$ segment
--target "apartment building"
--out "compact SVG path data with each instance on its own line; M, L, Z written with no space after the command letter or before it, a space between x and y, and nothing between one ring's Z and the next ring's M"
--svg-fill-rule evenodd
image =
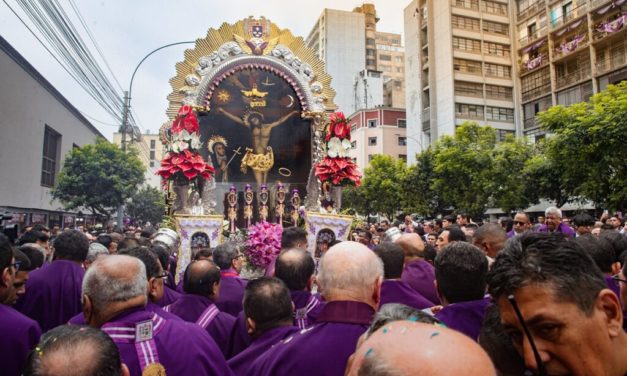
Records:
M155 173L160 166L160 163L164 156L165 152L163 145L160 140L158 134L145 133L138 139L130 140L131 135L127 134L127 147L132 147L136 149L141 160L145 168L144 176L145 178L145 183L156 188L161 188L161 182L160 177ZM113 133L113 141L116 145L121 146L122 133Z

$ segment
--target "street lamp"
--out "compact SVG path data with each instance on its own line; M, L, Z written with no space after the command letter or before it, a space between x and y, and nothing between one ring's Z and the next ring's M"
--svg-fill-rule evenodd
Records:
M121 148L123 152L126 152L126 134L128 130L128 124L130 108L130 102L134 78L139 68L146 59L153 54L165 48L178 45L195 43L195 41L183 41L164 45L153 50L144 56L136 66L131 77L128 91L124 91L124 100L122 112L122 124L119 131L122 133L121 144ZM118 206L117 225L121 230L123 227L123 218L124 204ZM133 128L133 134L136 132Z

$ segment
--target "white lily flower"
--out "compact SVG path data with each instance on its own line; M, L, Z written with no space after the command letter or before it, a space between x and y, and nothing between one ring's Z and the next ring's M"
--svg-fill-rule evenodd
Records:
M333 137L328 141L327 148L328 146L327 154L330 158L334 158L338 156L341 152L342 147L342 143L339 138L335 137Z

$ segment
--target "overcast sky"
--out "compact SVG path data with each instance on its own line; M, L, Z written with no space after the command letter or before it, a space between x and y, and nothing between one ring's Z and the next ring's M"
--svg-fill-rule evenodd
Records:
M249 16L264 16L282 28L290 29L294 35L306 37L324 8L351 10L363 2L348 0L269 0L265 1L237 0L100 0L74 0L87 24L98 43L115 76L125 90L128 86L133 69L146 54L156 48L166 44L203 38L210 28L218 28L223 22L234 23ZM78 109L87 115L110 125L92 121L109 140L119 125L83 91L37 41L10 10L4 2L0 2L0 34L19 52ZM154 54L143 63L136 75L133 87L132 106L141 129L156 132L166 119L167 97L171 90L168 80L175 75L175 64L184 59L183 51L193 45L170 47ZM403 33L403 10L411 0L374 0L380 20L376 30L399 33ZM23 15L15 0L3 0L10 4L34 30L27 17ZM68 14L74 15L68 0L59 0ZM81 31L79 21L73 20L75 26ZM83 35L84 40L88 41L87 35Z

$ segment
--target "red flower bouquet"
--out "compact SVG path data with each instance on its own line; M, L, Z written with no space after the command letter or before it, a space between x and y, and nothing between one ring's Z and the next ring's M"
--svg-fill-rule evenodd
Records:
M183 105L179 110L176 118L173 123L171 130L174 135L181 132L184 130L190 134L199 132L199 124L195 114L192 107L188 105Z
M360 186L361 180L361 174L358 168L349 156L350 145L350 128L342 111L330 115L330 121L326 129L325 141L326 151L326 156L319 162L315 165L315 173L322 183L327 182L335 186L352 185Z

